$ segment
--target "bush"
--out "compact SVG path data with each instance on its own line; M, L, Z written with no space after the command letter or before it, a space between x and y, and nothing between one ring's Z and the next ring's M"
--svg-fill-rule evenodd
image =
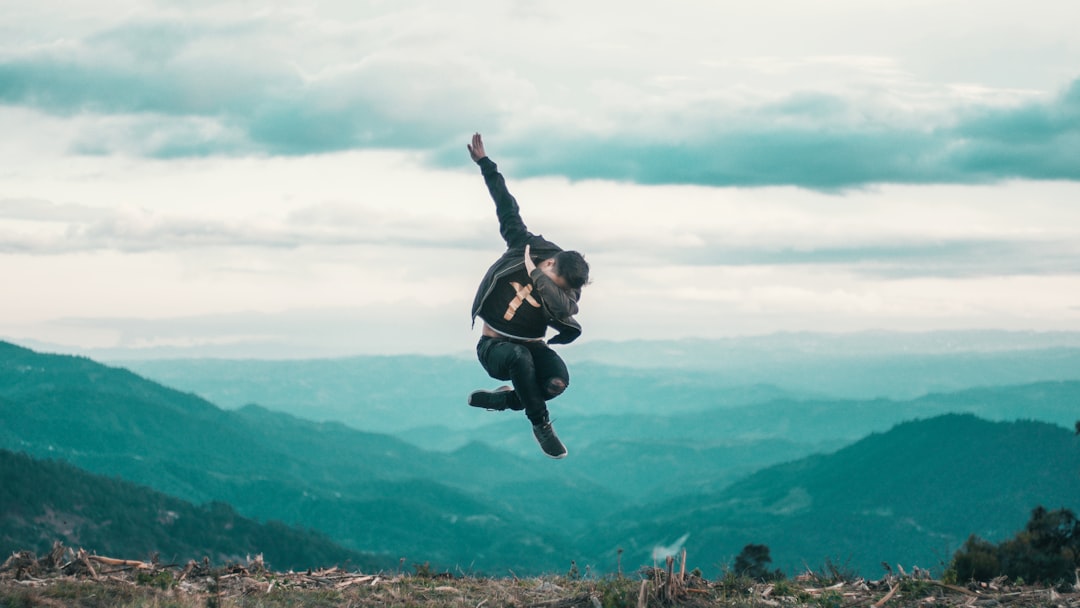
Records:
M956 553L950 567L955 571L958 580L974 580L987 581L999 575L1006 575L1011 579L1050 584L1071 580L1080 564L1080 524L1073 513L1065 508L1050 512L1040 506L1032 511L1031 518L1023 530L1010 539L996 545L972 535Z
M950 569L955 571L956 580L961 581L975 580L982 581L988 581L1001 574L1001 569L997 554L997 547L991 543L972 534L954 556Z
M769 549L766 545L747 544L736 558L732 569L734 573L740 576L744 576L757 581L764 582L784 579L784 574L779 569L770 572L767 565L772 562Z

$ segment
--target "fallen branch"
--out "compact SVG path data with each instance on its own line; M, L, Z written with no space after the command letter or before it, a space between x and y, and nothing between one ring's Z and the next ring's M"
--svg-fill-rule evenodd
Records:
M981 598L986 596L972 592L968 589L934 580L930 580L929 583L942 588L963 594L973 598Z
M139 570L153 570L153 565L149 563L137 560L118 559L94 555L89 555L87 559L103 565L135 568Z
M901 585L897 584L892 587L888 593L879 600L872 605L876 608L880 608L886 604L898 591Z
M337 589L343 589L355 585L366 583L375 579L375 576L364 576L352 578L338 583L333 586Z

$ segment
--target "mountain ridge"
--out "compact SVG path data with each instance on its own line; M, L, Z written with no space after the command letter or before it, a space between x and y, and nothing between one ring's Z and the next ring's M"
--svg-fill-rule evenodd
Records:
M224 411L199 398L81 358L46 355L5 345L0 350L0 389L6 424L0 427L0 446L39 456L62 457L87 471L118 476L193 502L223 501L245 516L319 529L351 550L415 555L447 567L475 563L477 568L507 567L526 573L562 560L550 550L528 552L521 547L573 546L557 528L535 523L529 504L560 514L581 508L598 509L615 498L603 488L556 472L555 468L536 469L529 478L546 486L549 495L496 499L499 485L514 481L507 465L524 472L526 465L511 455L492 463L435 456L393 437L360 432L339 423L317 423L253 407L238 411ZM556 500L560 494L579 493L583 499L574 504ZM484 547L477 558L467 552L470 547ZM425 501L413 499L419 492L434 498ZM444 538L447 542L431 547L432 538Z
M877 576L881 561L925 568L941 568L970 533L995 541L1021 528L1034 506L1080 508L1080 486L1075 479L1080 467L1079 440L1068 429L1038 421L990 422L968 414L948 414L899 424L884 433L875 433L835 451L765 468L722 489L680 496L649 506L649 512L659 514L643 525L614 525L605 532L612 547L621 539L661 538L689 532L687 549L702 558L722 559L749 542L770 546L775 565L789 571L807 566L818 568L823 557L850 563L865 576ZM608 518L608 522L643 521L631 511Z
M358 431L338 422L314 422L256 406L224 411L198 398L86 360L0 349L0 401L6 424L0 427L0 446L67 458L77 465L173 491L231 503L244 516L275 519L316 529L350 549L375 553L381 558L419 555L437 566L483 572L550 572L575 559L599 572L615 567L617 548L626 548L626 563L649 563L654 549L690 533L688 544L715 564L726 564L744 543L773 544L776 562L792 568L807 552L790 544L791 531L822 530L874 551L893 541L903 555L919 556L929 541L947 552L957 535L988 530L987 524L971 521L971 530L948 529L927 537L909 522L931 521L925 513L902 515L884 497L891 490L869 483L879 501L843 512L846 528L829 522L838 512L821 511L822 492L798 477L827 463L834 468L852 467L845 442L816 446L776 440L778 430L807 439L843 422L837 413L866 407L869 421L892 408L901 417L928 413L915 402L902 403L886 400L841 404L795 402L633 418L652 443L630 436L624 451L605 462L597 456L617 444L588 439L606 430L596 419L559 420L560 432L580 442L579 460L548 461L532 449L526 457L476 440L448 453L423 450L399 438ZM986 389L924 398L924 406L1065 412L1080 393L1080 382L1051 382L1004 390ZM1014 513L1027 513L1036 497L1024 493L1022 477L999 484ZM474 415L505 421L494 426L512 441L532 441L514 414L475 411ZM1001 429L1026 430L1015 422L983 422L973 437L989 437ZM856 441L880 442L913 427L891 424ZM907 454L922 467L953 458L945 451ZM1072 443L1045 457L1044 462L1070 464L1076 451ZM746 453L745 476L736 480L730 463L711 461L735 457ZM625 473L649 461L654 479L635 479ZM79 416L77 429L52 423L63 416ZM780 476L772 489L755 488L749 480L771 479ZM127 433L117 447L94 436ZM957 443L945 434L936 440L941 451ZM1071 435L1062 427L1041 423L1058 437ZM1035 448L1049 441L1020 432ZM966 450L995 452L993 441ZM913 480L893 491L918 492ZM978 466L966 461L966 480ZM759 426L748 426L735 415L740 413ZM658 442L667 427L672 443ZM829 545L821 532L818 547L845 546ZM839 493L829 500L846 505ZM1009 529L1023 526L1023 515ZM859 529L876 530L869 538ZM894 451L910 452L902 443Z
M977 387L999 387L1045 381L1080 381L1080 344L1080 339L1070 334L1031 338L1029 348L1002 346L1011 334L984 340L989 346L965 345L959 337L933 335L923 339L955 344L950 347L921 348L909 347L879 343L880 353L867 352L875 335L858 337L864 344L848 353L838 348L854 338L831 337L837 344L819 348L800 345L798 337L772 336L763 346L745 351L713 341L683 341L570 345L562 353L571 364L571 387L550 405L557 415L650 414L658 410L687 412L759 404L777 400L909 400L936 393L949 393ZM473 389L497 386L473 359L454 356L395 355L284 361L202 359L180 359L122 362L138 373L162 383L197 393L224 408L234 409L250 403L316 420L338 420L365 430L400 434L435 423L454 430L470 430L484 424L464 402Z

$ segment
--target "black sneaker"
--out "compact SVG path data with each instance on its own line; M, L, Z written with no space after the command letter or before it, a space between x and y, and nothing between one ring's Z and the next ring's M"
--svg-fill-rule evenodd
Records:
M542 424L533 425L534 436L544 453L551 458L558 459L564 458L568 452L564 445L559 439L555 433L550 421Z
M510 386L502 386L493 391L485 390L476 390L469 394L468 401L469 406L482 408L492 411L502 411L508 409L520 409L514 406L518 404L518 401Z

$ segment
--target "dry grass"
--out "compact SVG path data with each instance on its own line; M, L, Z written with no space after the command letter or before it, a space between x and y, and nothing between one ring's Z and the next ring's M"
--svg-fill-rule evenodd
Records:
M41 560L28 553L15 554L0 567L0 608L68 607L93 608L322 608L381 606L396 608L639 608L668 606L697 607L819 607L824 608L917 606L922 608L960 606L1080 606L1080 592L1045 588L1013 587L1003 584L957 586L919 577L892 577L872 582L859 579L834 583L809 574L793 580L766 584L728 575L716 582L675 570L669 561L667 569L644 569L632 576L583 579L556 576L532 578L494 578L434 576L422 568L415 574L369 574L332 569L310 572L275 572L266 570L258 557L247 564L216 568L192 562L181 568L101 558L59 547Z

